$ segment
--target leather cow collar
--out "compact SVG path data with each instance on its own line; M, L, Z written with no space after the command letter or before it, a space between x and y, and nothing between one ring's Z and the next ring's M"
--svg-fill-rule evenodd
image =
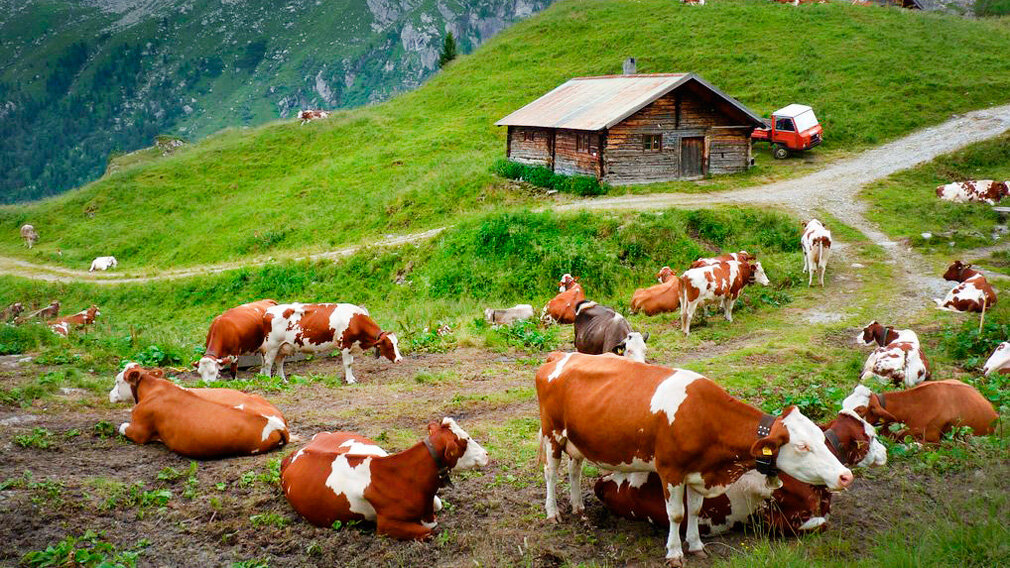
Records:
M776 455L766 448L767 454L756 457L756 468L758 472L769 477L773 477L778 475L779 471L776 464ZM759 423L757 429L757 434L759 440L770 435L771 429L776 417L770 414L764 414Z
M444 463L442 454L436 450L429 438L425 438L423 442L433 460L434 460L438 473L438 479L440 487L452 486L453 484L449 474L451 469L448 465Z

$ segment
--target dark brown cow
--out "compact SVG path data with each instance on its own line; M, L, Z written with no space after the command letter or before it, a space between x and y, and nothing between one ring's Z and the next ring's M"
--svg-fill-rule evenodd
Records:
M630 310L632 314L641 312L649 316L661 313L675 312L679 309L681 296L680 281L669 267L664 267L657 276L661 283L647 288L636 289L631 299Z
M136 404L133 408L131 422L124 422L119 429L120 433L138 444L145 444L151 441L160 441L177 454L196 459L209 459L240 455L252 455L271 450L287 443L290 437L285 423L280 417L259 415L205 399L167 380L134 366L124 372L123 380L129 385Z
M559 284L559 293L545 305L541 313L541 321L546 324L555 323L564 324L575 323L575 306L586 298L582 287L578 282L578 278L565 273Z
M24 310L24 305L20 302L14 302L6 308L0 314L0 322L5 322L17 319Z
M84 328L86 333L87 327L95 322L100 313L98 307L93 304L87 309L69 316L65 316L56 320L49 321L48 324L53 332L66 337L69 335L69 331L75 327L79 326Z
M205 383L218 379L225 364L230 364L231 379L235 379L237 375L238 356L262 351L265 335L263 319L267 309L278 304L273 299L264 299L259 301L244 304L230 309L214 318L208 331L205 343L205 350L203 356L192 364Z
M376 533L399 539L423 540L429 538L436 525L435 514L442 507L436 492L448 479L448 472L485 466L488 462L487 452L476 442L451 418L428 424L428 438L396 455L388 455L376 442L353 433L341 432L316 434L308 445L283 460L281 464L281 483L284 494L294 509L313 525L330 528L336 520L344 522L362 520L376 522Z
M908 435L925 442L939 442L943 434L956 427L965 426L970 427L975 435L986 435L993 432L998 415L988 400L972 386L956 380L925 382L916 387L902 391L874 394L867 387L860 385L843 402L843 408L855 411L873 425L882 427L885 434L898 440ZM897 432L891 432L887 426L893 423L903 423L906 427Z
M700 305L717 302L722 304L727 322L732 320L732 310L736 300L747 285L756 282L764 286L770 283L760 262L728 260L690 269L681 276L681 306L682 328L685 335L689 335L691 321L695 312Z
M557 472L563 452L571 458L569 469L572 512L582 514L581 463L587 459L603 469L627 472L658 472L671 528L667 542L667 563L683 566L683 552L678 528L686 515L688 550L703 555L697 519L704 498L718 495L748 470L758 466L771 473L776 467L807 483L827 484L834 491L850 485L853 476L827 449L823 432L793 406L785 409L780 417L771 416L734 398L714 382L690 371L644 364L610 354L596 355L552 353L535 375L541 422L541 450L545 452L546 510L548 519L557 523L559 515L556 499Z
M981 314L979 327L980 331L984 322L985 312L997 303L997 297L995 291L982 274L972 268L972 265L963 263L959 260L955 260L948 268L943 276L945 280L960 282L942 299L933 299L938 309L957 312L973 312Z
M824 525L829 512L831 495L824 487L803 483L784 473L779 474L782 484L779 488L764 475L755 470L750 470L728 488L725 494L705 499L700 513L699 528L702 535L717 535L742 526L760 511L762 519L778 532L792 534L815 529ZM613 514L634 520L646 520L658 526L669 526L662 487L657 473L615 473L599 478L594 487L595 494ZM823 427L828 448L845 466L858 467L882 465L886 462L886 448L876 440L876 434L871 426L851 411L842 411L835 420Z
M278 364L278 375L286 381L284 370L284 358L294 352L313 353L329 353L335 350L341 350L346 383L356 383L351 367L353 360L349 350L356 344L363 350L375 348L377 358L380 354L395 363L401 360L396 334L382 330L365 309L352 304L342 303L328 303L310 304L292 303L270 307L263 319L265 332L264 345L265 354L262 374L270 377L274 362Z
M612 353L625 356L639 362L645 362L646 343L650 334L633 331L627 320L613 309L590 301L581 301L576 308L576 316L574 324L575 337L574 341L576 349L582 353L593 354Z

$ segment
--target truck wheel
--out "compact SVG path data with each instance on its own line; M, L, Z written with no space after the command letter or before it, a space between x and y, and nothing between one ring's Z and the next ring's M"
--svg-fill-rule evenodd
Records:
M789 150L785 146L779 145L775 145L772 149L772 153L775 159L784 159L788 158L790 154Z

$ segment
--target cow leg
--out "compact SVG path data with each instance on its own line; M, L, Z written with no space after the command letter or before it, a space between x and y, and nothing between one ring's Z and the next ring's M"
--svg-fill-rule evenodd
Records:
M585 508L583 503L583 499L581 487L581 478L583 459L570 458L569 463L570 503L571 501L573 515L580 515L584 514Z
M687 522L686 538L688 546L688 552L703 558L707 556L704 551L704 545L701 540L698 526L700 513L703 504L704 498L700 493L689 486L686 487L687 505Z
M352 371L353 356L350 353L350 349L343 349L341 352L346 384L352 384L356 382L355 378Z
M230 365L230 371L231 379L234 380L237 378L237 370L238 366L237 363L237 359L233 361L232 361Z
M156 438L155 432L142 422L134 421L132 422L126 422L122 423L119 429L120 434L126 437L135 443L143 445L151 441Z
M272 368L279 351L279 348L275 349L266 350L263 355L263 363L260 374L268 377L271 376Z
M285 384L287 381L284 369L284 362L287 355L279 354L275 361L278 367L278 375L282 380Z
M666 547L667 551L666 558L668 566L675 567L682 567L684 563L682 545L680 535L680 527L684 514L684 492L685 486L683 482L675 486L671 484L664 484L664 493L666 509L670 525Z
M544 434L542 443L545 454L544 474L546 486L546 497L545 508L548 521L557 522L561 519L558 510L556 494L558 471L560 464L560 448L556 448L554 444Z
M430 537L432 533L431 529L417 522L402 521L379 515L376 520L376 533L382 534L403 540L424 540Z
M735 302L734 298L727 297L723 299L724 316L727 321L732 322L732 310Z

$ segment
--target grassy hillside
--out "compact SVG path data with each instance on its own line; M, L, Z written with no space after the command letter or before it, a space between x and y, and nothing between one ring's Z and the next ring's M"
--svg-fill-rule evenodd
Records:
M291 1L281 7L269 0L228 1L142 0L80 2L69 0L0 0L0 159L0 202L17 202L56 194L100 177L110 154L149 146L156 134L174 134L194 141L227 126L254 125L295 114L299 108L346 108L379 101L415 86L438 69L438 53L447 30L454 33L463 52L468 52L509 24L544 7L549 0L423 0L405 3L376 0Z
M763 114L794 100L814 105L827 129L826 144L816 152L848 152L887 140L960 111L1008 101L1010 74L1003 52L1010 43L1010 20L978 21L892 9L872 9L840 3L795 7L763 2L719 2L700 8L664 0L562 2L505 32L480 49L450 65L421 88L383 104L340 113L329 120L305 126L290 123L226 132L162 160L126 168L94 184L41 203L0 209L1 252L85 268L94 256L112 254L125 266L177 266L217 262L251 256L319 250L380 235L424 229L515 202L529 203L530 197L493 177L487 167L504 153L504 134L492 122L572 76L618 72L624 56L637 55L641 72L695 71ZM27 254L13 236L23 222L32 222L43 236L39 248ZM943 44L944 57L923 57ZM636 190L654 191L672 186L659 184Z

